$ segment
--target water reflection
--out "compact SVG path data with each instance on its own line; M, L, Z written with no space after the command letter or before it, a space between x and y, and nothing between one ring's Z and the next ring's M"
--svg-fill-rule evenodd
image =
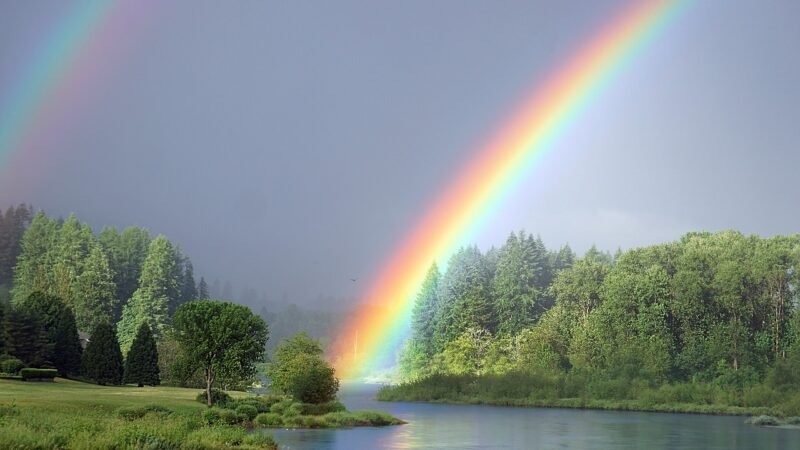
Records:
M745 425L742 417L724 417L693 415L545 409L505 408L457 405L441 405L410 403L380 403L372 400L376 387L348 385L342 390L342 399L349 409L382 409L409 422L402 426L379 428L362 428L342 430L276 430L275 436L284 448L296 450L373 449L603 449L800 449L800 431L795 430L758 428Z

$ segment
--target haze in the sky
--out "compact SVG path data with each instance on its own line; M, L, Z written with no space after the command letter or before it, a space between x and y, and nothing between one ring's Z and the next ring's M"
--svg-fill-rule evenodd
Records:
M73 212L94 227L140 225L178 242L195 263L195 274L265 291L270 298L314 305L317 298L357 298L433 199L531 90L628 2L608 1L447 1L361 2L187 1L153 2L117 42L108 42L112 56L88 98L74 106L48 147L27 150L0 169L0 207L25 201L58 217ZM800 232L800 87L800 2L792 0L741 1L705 0L695 2L615 79L502 206L475 243L484 248L501 245L510 231L522 229L539 234L550 249L568 243L580 253L593 244L608 251L671 240L688 231L733 229L766 235ZM0 103L5 99L28 55L72 6L69 1L0 1Z

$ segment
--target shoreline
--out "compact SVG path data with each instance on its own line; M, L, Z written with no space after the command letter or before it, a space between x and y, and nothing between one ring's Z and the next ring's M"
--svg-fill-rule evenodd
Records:
M779 411L769 407L747 407L720 405L684 403L653 405L643 405L634 400L623 401L590 400L577 398L571 399L561 399L553 401L514 399L481 400L477 399L446 399L424 400L392 399L382 399L378 396L375 400L383 402L395 402L464 405L492 406L497 407L527 408L570 409L625 412L638 412L727 416L738 416L743 417L765 415L777 417L784 417Z

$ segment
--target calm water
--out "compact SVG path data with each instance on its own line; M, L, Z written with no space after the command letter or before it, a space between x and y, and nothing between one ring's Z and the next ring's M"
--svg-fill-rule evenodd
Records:
M592 411L559 409L505 408L485 406L438 405L414 403L386 403L373 401L377 387L365 385L343 386L340 397L349 409L381 409L407 421L408 425L380 428L361 428L341 430L271 430L283 448L296 450L317 449L424 449L433 448L456 449L738 449L800 449L800 430L760 428L744 424L744 418L675 414Z

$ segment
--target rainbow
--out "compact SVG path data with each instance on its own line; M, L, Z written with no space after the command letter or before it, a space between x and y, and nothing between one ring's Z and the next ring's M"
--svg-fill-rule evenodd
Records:
M0 170L7 171L11 177L21 178L24 172L32 169L21 165L20 155L29 154L30 164L39 173L52 158L52 153L63 146L63 134L73 122L81 119L80 108L99 94L98 83L113 69L128 38L135 37L135 29L140 29L145 8L136 2L123 2L115 0L81 0L68 8L58 22L50 26L28 61L19 68L19 76L0 93L4 101L0 105ZM16 179L13 184L18 185L20 180Z
M344 326L334 341L332 356L339 378L353 381L391 366L398 349L408 335L415 296L431 264L436 261L443 262L459 247L470 243L476 234L497 211L505 199L543 156L598 96L609 83L687 4L688 0L648 0L633 2L581 48L532 93L512 117L459 173L449 185L429 207L426 213L393 253L367 291L360 309Z

